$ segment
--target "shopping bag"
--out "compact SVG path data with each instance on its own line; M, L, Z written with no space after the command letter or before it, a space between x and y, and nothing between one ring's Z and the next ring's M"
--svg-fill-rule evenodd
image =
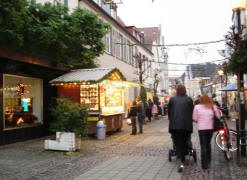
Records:
M214 114L213 119L213 127L214 131L217 131L224 128L224 126L221 120L219 120L221 119L217 117L215 113L214 109L212 109Z
M129 117L127 120L126 118L126 123L129 125L131 125L131 119Z

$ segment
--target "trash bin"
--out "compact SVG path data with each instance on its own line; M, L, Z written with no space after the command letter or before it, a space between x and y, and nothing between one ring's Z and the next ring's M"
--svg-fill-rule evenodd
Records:
M97 134L97 139L100 140L104 140L105 138L106 130L106 126L103 121L98 121L97 126L96 124Z

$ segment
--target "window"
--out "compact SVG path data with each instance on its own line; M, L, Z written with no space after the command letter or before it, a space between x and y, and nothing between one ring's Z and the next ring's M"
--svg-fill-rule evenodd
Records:
M131 64L130 57L130 50L131 46L130 45L130 41L127 41L127 51L126 49L127 53L126 51L127 57L127 61L130 65Z
M118 34L117 31L116 31L112 29L112 55L115 56L117 55L117 48L118 44L116 43L118 43L117 36L118 38Z
M120 47L120 59L123 59L123 37L124 36L120 35L120 44L121 42Z
M91 85L81 85L80 88L80 102L81 104L85 104L88 105L89 109L92 110L99 110L98 92L98 85L93 84Z
M127 50L126 46L127 47L126 43L127 43L125 38L123 38L123 60L126 61L127 57L126 58L127 54L126 52Z
M68 7L68 0L62 0L62 4L67 7Z
M112 51L112 30L110 30L110 32L105 36L105 40L106 52L111 53Z
M4 129L27 127L29 127L37 124L41 124L43 121L43 79L31 78L22 76L18 76L3 74L3 90L4 118Z
M121 50L122 47L122 43L121 45L122 41L122 35L119 33L117 33L117 37L116 52L116 56L121 59L122 59L122 48Z
M132 66L133 64L133 46L129 46L129 61Z

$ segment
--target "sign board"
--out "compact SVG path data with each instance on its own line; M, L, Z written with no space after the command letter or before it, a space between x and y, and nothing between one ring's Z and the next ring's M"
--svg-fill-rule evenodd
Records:
M99 119L98 115L97 117L94 117L90 116L86 119L89 121L98 121Z

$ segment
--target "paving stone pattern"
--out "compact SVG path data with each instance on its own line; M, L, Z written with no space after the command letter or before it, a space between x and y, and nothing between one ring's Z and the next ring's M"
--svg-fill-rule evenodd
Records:
M100 179L104 180L109 179L117 180L124 179L130 180L139 179L167 179L171 180L180 179L235 179L247 179L246 167L238 167L234 161L227 163L224 158L223 153L219 151L217 147L213 146L213 161L210 170L202 170L200 166L200 150L198 136L195 129L192 137L193 147L197 150L198 162L194 163L192 157L187 157L186 163L186 167L183 173L177 173L178 161L174 158L172 162L168 162L168 151L172 146L170 135L167 131L168 123L167 118L160 118L160 120L153 121L144 126L144 134L139 134L135 136L130 136L131 127L125 123L122 131L106 137L106 141L99 141L94 138L89 138L82 141L82 150L69 156L65 152L47 151L44 150L44 139L51 138L49 137L3 146L0 147L0 180L4 179L9 180L15 179L20 180L26 179L35 180L52 180L56 179L63 180L68 180L72 179L81 180Z

